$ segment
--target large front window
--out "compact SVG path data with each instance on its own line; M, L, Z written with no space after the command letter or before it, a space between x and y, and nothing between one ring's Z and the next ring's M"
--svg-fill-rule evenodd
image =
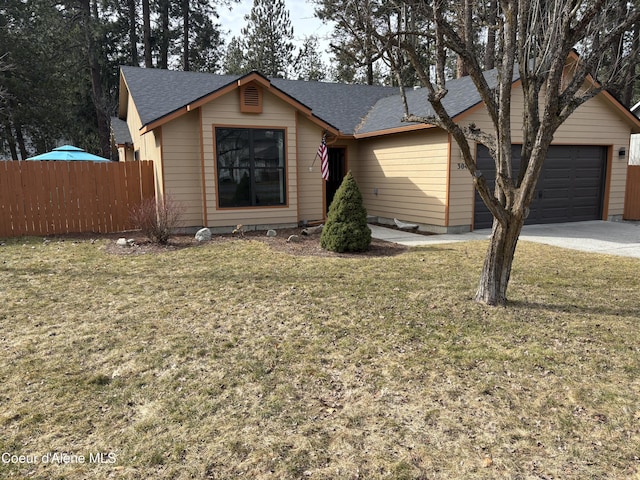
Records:
M216 128L217 173L218 177L218 206L223 207L275 206L286 204L285 165L285 153L284 130L239 128Z

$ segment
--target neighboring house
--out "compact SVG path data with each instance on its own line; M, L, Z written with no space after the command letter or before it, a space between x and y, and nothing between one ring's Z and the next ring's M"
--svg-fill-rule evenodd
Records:
M119 160L121 162L134 159L134 147L132 137L127 122L117 117L111 117L111 140L113 145L117 148ZM139 160L139 158L135 158L135 160Z
M402 123L402 101L397 88L269 79L255 72L242 76L225 76L201 73L123 67L121 71L119 119L113 128L121 160L153 160L156 172L156 190L160 198L167 193L185 206L184 227L207 226L223 232L239 224L258 227L296 225L323 221L332 197L346 172L351 169L360 187L368 214L388 223L394 218L419 224L423 230L437 232L459 232L490 226L491 216L476 195L458 147L447 132L431 125ZM630 133L640 133L640 120L605 91L581 106L557 132L542 173L528 223L540 223L620 217L623 213L627 162L618 152L629 151ZM470 78L450 81L445 106L455 120L491 131L490 119ZM523 96L516 78L512 102L513 142L519 142ZM407 90L411 114L430 115L426 89ZM317 149L325 132L329 147L330 181L322 181ZM476 148L477 162L486 176L491 178L494 167L485 147ZM495 78L495 71L486 73L490 81Z

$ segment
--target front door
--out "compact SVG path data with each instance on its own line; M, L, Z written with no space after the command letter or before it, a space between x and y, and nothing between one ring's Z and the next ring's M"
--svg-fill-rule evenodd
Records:
M325 189L326 209L327 213L337 190L340 186L346 173L346 149L342 147L329 147L328 150L329 178L326 182Z

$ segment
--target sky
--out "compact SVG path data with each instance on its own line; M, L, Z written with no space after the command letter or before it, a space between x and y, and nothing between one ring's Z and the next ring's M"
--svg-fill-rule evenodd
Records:
M297 46L300 46L305 36L310 36L314 35L318 37L321 47L323 57L326 61L329 55L324 52L329 49L329 36L332 30L332 26L326 25L314 16L314 12L315 6L313 2L301 0L285 0L286 7L289 11L290 18L294 31L294 40ZM246 25L245 16L249 14L253 5L253 0L243 0L238 3L232 3L230 9L225 7L219 8L218 11L223 31L231 31L226 37L227 43L234 35L239 36L242 28Z

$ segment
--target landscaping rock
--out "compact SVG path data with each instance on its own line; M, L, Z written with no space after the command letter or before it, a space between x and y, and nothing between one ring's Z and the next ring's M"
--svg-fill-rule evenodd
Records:
M199 230L198 230L195 235L195 240L199 242L202 242L211 240L212 236L211 230L207 228L203 228Z
M116 241L116 245L120 247L128 247L130 246L126 238L120 238Z
M401 221L394 217L394 221L397 227L402 230L409 230L409 231L418 229L418 225L417 224L407 223Z
M323 229L324 225L320 225L318 226L305 228L302 232L301 231L302 235L311 235L321 233Z
M288 243L297 243L301 241L301 239L298 235L292 234L294 235L290 235L287 240Z
M270 229L269 229L266 234L267 237L276 237L277 235L277 234L276 230Z

